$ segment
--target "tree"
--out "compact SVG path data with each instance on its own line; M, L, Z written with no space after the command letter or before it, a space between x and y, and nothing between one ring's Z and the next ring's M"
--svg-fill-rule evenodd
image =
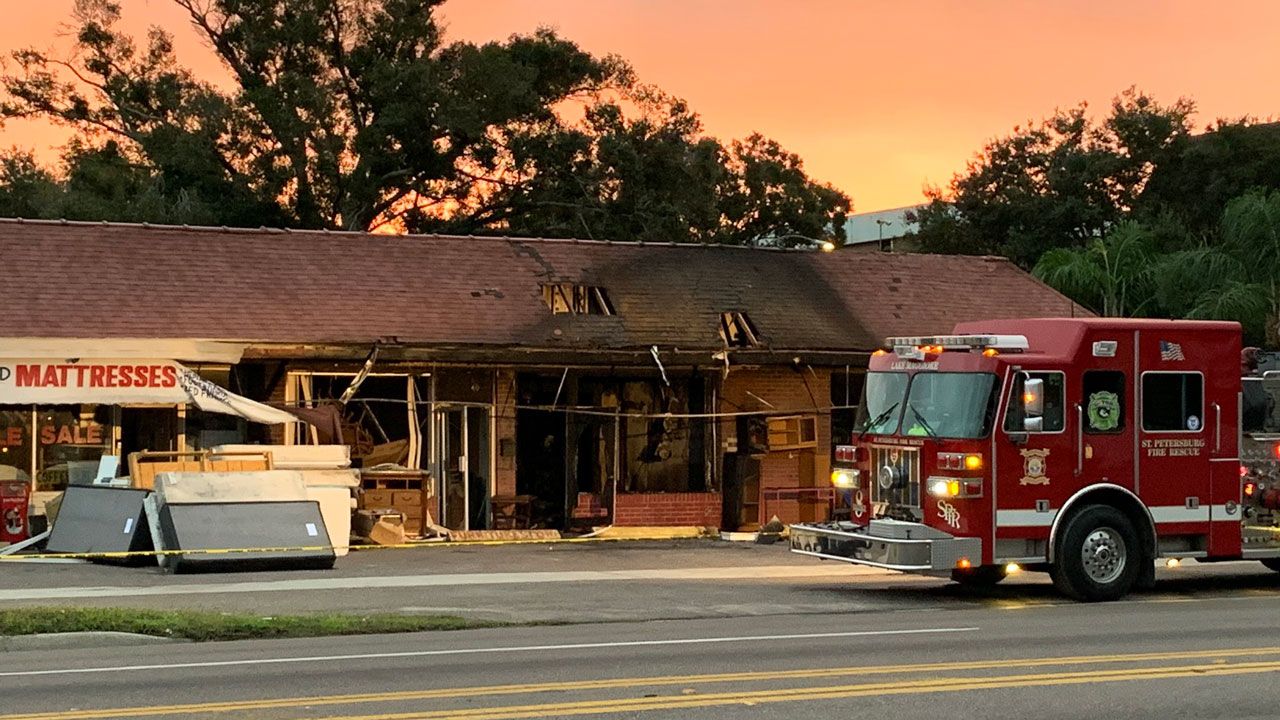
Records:
M550 118L555 104L625 76L626 67L614 59L597 59L548 31L481 46L463 43L445 45L432 13L439 0L171 0L183 8L234 78L235 88L223 93L178 65L169 35L153 28L143 49L116 29L120 4L111 0L77 0L77 57L63 61L29 49L15 54L20 72L4 77L3 117L41 117L72 125L91 144L114 137L127 160L153 169L169 184L221 205L247 209L237 224L252 224L255 219L298 226L364 229L395 218L401 213L448 206L467 198L473 187L472 176L494 171L495 148L490 134L495 127Z
M587 107L580 122L570 123L557 118L529 127L516 127L503 139L510 171L492 181L492 191L452 219L445 229L478 233L499 226L516 235L583 237L595 239L664 241L712 238L721 223L718 198L731 175L723 149L717 141L701 136L701 123L683 102L667 98L649 88L634 88L621 98L601 100ZM623 101L633 107L630 118Z
M1221 218L1221 242L1216 245L1206 245L1166 256L1158 269L1160 299L1175 316L1208 319L1229 319L1241 322L1249 340L1280 347L1280 192L1253 191L1229 202Z
M1113 100L1110 114L1099 122L1091 121L1086 104L1057 113L1049 119L990 142L944 190L934 188L928 192L929 203L911 219L920 224L916 238L921 249L928 252L996 253L1010 258L1025 268L1033 267L1044 252L1056 248L1080 248L1104 236L1135 207L1154 168L1189 137L1193 103L1182 99L1168 107L1131 88Z
M45 218L47 209L54 206L61 191L55 178L48 172L40 167L30 153L12 151L0 156L0 215L8 217Z
M1117 317L1134 317L1154 314L1156 310L1154 293L1157 275L1155 238L1149 230L1134 222L1125 222L1114 227L1104 236L1090 240L1084 247L1056 248L1046 251L1034 268L1035 275L1078 302L1104 316Z
M609 100L589 106L580 123L551 122L515 131L506 142L512 172L494 182L494 192L454 219L451 229L475 233L500 225L517 235L580 236L597 239L666 241L680 239L702 242L790 246L810 245L813 238L844 240L843 220L851 206L849 198L835 189L809 180L800 158L758 134L726 147L703 134L701 121L686 104L645 86L626 93L625 103Z
M443 0L169 0L184 9L231 76L232 88L223 91L178 64L169 35L154 28L141 46L118 29L119 0L76 0L76 53L66 60L33 50L15 52L16 72L0 77L0 118L43 118L77 129L81 160L92 161L95 173L116 173L124 193L145 189L168 216L207 213L215 224L327 228L539 234L630 239L766 242L789 234L839 238L849 201L841 192L808 180L797 157L757 136L727 148L703 134L698 117L683 104L636 84L631 68L617 57L595 57L547 29L487 44L446 42L434 12ZM98 207L105 217L120 219L119 196ZM99 198L110 183L96 182L89 199Z
M845 218L852 209L850 197L831 186L810 181L799 156L784 149L776 142L755 133L745 140L734 142L730 152L730 165L735 177L723 204L723 211L727 224L720 234L719 240L726 243L745 237L755 244L793 246L809 244L808 238L828 238L840 245L845 241Z
M1233 121L1219 121L1205 132L1180 143L1177 152L1169 153L1155 169L1140 198L1139 209L1144 215L1164 214L1173 216L1193 234L1202 238L1217 234L1224 209L1230 201L1254 189L1280 190L1280 122L1256 123L1247 118Z

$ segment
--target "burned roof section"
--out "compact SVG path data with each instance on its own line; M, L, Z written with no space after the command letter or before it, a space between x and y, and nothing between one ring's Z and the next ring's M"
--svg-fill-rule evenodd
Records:
M0 337L179 337L273 343L368 344L388 337L411 345L623 350L656 347L715 351L727 345L721 329L725 312L747 315L758 347L772 350L865 350L877 347L886 334L947 331L955 321L984 318L1084 314L1082 309L1004 260L978 257L804 252L727 247L454 236L401 236L337 232L192 228L121 224L2 220L0 226L6 311L0 317ZM580 302L583 312L556 312L548 301L547 286L568 288L567 303Z

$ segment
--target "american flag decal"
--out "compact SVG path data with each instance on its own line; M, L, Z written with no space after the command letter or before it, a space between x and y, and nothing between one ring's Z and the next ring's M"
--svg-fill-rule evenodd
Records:
M1180 344L1160 341L1160 353L1162 361L1184 361L1185 357Z

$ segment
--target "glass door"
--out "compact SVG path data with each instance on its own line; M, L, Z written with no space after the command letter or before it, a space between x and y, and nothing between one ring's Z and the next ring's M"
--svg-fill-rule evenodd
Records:
M440 512L442 525L453 530L472 530L485 529L489 526L490 503L490 467L491 455L490 408L481 406L436 404L434 412L436 436L434 465L441 480Z
M441 524L450 529L467 530L468 482L467 474L468 468L466 446L466 417L464 408L438 406L435 413L438 436L436 445L437 453L436 463L441 481Z

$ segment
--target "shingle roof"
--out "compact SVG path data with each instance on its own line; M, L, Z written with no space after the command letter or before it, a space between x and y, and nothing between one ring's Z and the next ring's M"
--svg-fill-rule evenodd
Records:
M745 311L769 349L864 350L876 347L885 335L912 332L944 332L958 320L1082 313L1066 299L1003 260L971 257L779 251L711 246L634 244L445 236L397 236L307 231L253 230L0 220L0 281L4 286L0 337L176 337L267 342L363 344L387 338L424 346L509 346L533 348L720 348L718 324L721 311ZM559 281L604 286L618 314L612 316L553 315L542 300L540 283Z

